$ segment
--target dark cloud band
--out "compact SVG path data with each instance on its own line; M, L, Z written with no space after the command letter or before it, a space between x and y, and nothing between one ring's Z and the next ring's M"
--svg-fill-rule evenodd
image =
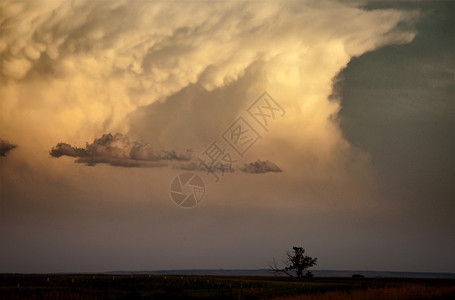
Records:
M85 148L74 147L66 143L59 143L50 150L50 155L57 158L63 156L76 157L75 163L82 163L91 166L101 163L108 164L113 166L128 167L159 167L166 166L168 161L187 161L191 160L191 151L187 150L186 154L180 154L173 150L169 151L155 151L150 144L132 141L126 136L119 133L113 135L109 133L95 140L91 144L87 144Z
M206 171L198 160L192 158L192 151L188 150L184 155L172 150L155 151L150 144L130 140L128 137L118 133L113 135L109 133L99 138L95 139L91 144L87 144L85 148L74 147L69 144L61 142L51 149L49 153L53 157L58 158L62 156L67 156L77 158L74 162L86 164L88 166L94 166L97 164L106 164L118 167L144 167L148 168L169 166L172 161L172 167L179 169L197 171ZM269 160L264 161L259 160L246 164L240 170L246 173L254 173L283 172L278 166ZM214 165L210 171L213 172L235 172L232 166L227 167L223 165Z

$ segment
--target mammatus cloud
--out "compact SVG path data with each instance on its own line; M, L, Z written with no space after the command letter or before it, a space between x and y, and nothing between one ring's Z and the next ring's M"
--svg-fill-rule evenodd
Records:
M412 31L397 25L410 23L416 14L393 10L383 11L367 11L335 1L269 1L265 4L261 2L223 1L185 1L185 10L181 10L181 3L172 1L111 1L107 0L87 1L19 1L1 1L0 81L9 83L0 88L0 96L5 103L2 123L21 124L34 129L35 118L44 123L40 131L58 137L67 134L68 138L85 140L99 128L104 132L128 132L125 116L139 107L163 100L197 82L206 90L214 90L236 82L250 67L260 60L265 68L259 72L278 85L284 83L303 87L304 93L296 89L295 94L277 95L271 89L272 94L288 101L325 101L330 88L330 79L354 56L387 44L409 42L415 36ZM313 114L324 116L333 112L325 112ZM16 114L24 107L28 113ZM237 102L242 102L243 98L236 95ZM303 111L314 106L303 106ZM277 90L286 90L280 85ZM152 131L158 136L162 132ZM182 109L192 110L185 105ZM249 87L255 86L251 80Z
M282 172L282 171L277 165L272 162L268 160L264 161L258 160L257 161L246 164L242 167L239 169L243 172L248 173L258 173L277 172Z
M17 147L17 145L12 144L7 141L0 139L0 156L6 156L7 153L13 149Z
M150 144L142 143L135 141L131 141L128 137L118 133L113 135L109 133L103 134L101 138L95 139L92 144L87 144L85 148L74 147L66 143L59 143L50 150L50 155L57 158L62 156L77 157L75 163L84 163L90 166L93 166L99 163L105 163L113 166L130 167L159 167L166 166L168 161L187 161L191 160L191 152L189 149L186 154L179 154L174 151L155 151Z

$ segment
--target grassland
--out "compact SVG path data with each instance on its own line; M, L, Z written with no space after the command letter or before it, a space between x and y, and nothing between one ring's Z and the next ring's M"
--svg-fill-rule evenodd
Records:
M189 299L280 299L287 300L308 299L312 300L329 299L455 299L455 280L419 279L407 279L315 278L302 282L291 278L275 277L202 276L112 275L99 274L91 275L42 275L0 274L0 299L76 299Z

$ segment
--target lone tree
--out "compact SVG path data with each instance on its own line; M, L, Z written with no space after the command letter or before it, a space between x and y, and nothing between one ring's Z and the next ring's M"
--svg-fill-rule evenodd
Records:
M287 254L288 260L287 264L285 268L287 271L294 270L295 270L298 278L302 278L303 276L303 271L317 264L317 258L313 258L309 256L305 255L304 256L305 250L301 247L293 247L293 252L288 251ZM309 275L312 273L308 271L307 274Z
M270 266L273 272L282 272L292 277L294 276L288 271L295 271L298 278L300 279L304 277L303 271L317 264L317 258L309 257L311 256L304 255L305 251L302 247L293 247L292 252L287 250L287 259L285 263L287 265L283 268L278 268L274 258L273 265ZM311 277L312 273L309 271L306 272L305 277Z

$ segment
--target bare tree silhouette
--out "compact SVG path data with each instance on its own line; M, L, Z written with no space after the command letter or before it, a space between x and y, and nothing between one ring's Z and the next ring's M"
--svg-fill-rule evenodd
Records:
M305 250L301 247L293 247L293 251L287 251L287 259L285 262L285 268L279 268L274 257L273 259L273 263L268 265L272 272L283 273L289 276L294 277L289 271L294 271L299 279L303 278L304 276L303 272L307 269L317 264L317 258L315 258L305 255ZM304 277L311 277L314 275L308 270Z

